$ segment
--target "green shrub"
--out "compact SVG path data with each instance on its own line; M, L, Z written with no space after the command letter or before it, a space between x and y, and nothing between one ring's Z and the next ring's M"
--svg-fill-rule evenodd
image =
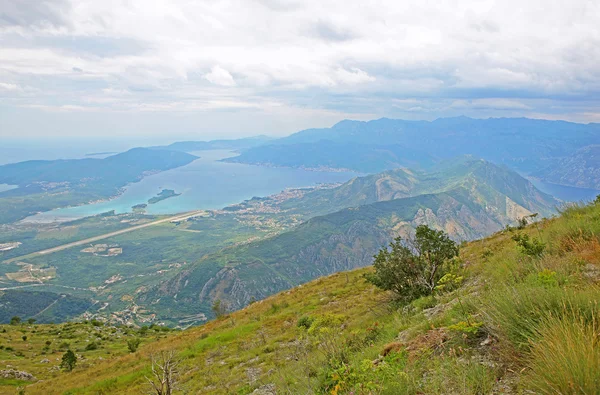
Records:
M461 321L455 324L448 326L448 329L459 332L471 335L477 334L482 326L483 326L483 322L471 321Z
M308 330L310 328L314 321L314 318L307 316L303 316L298 320L297 325L298 327L302 327Z
M425 225L421 225L417 227L414 239L406 239L398 238L390 244L388 248L381 249L375 257L374 265L375 271L366 275L366 279L377 287L394 292L399 301L408 303L417 298L432 294L439 281L451 268L450 262L458 255L459 249L456 243L450 239L446 233L432 229Z
M86 345L85 350L88 351L97 350L99 347L98 343L94 342L90 342L90 343Z
M141 342L142 341L138 338L128 339L127 344L128 350L132 353L136 352Z
M527 234L522 233L518 233L512 236L512 240L516 242L519 249L522 253L531 257L541 257L546 247L546 245L537 238L532 238Z

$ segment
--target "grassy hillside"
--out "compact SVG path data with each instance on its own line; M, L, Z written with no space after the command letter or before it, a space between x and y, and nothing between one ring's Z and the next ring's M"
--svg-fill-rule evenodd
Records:
M135 148L126 152L100 159L87 158L83 159L43 161L39 160L22 162L0 166L0 183L18 185L18 188L0 192L0 224L13 222L42 211L48 211L55 208L81 204L100 199L104 199L118 194L121 188L130 183L138 181L147 173L162 171L182 166L192 162L198 157L183 152Z
M70 373L49 370L38 374L40 382L26 386L27 394L90 393L129 393L147 390L145 377L150 375L151 355L161 350L175 350L180 361L180 387L182 391L219 394L278 393L377 394L474 394L489 393L594 394L600 392L600 344L598 337L600 287L600 205L567 208L559 218L539 222L524 229L509 229L463 246L454 289L447 288L403 306L394 305L389 294L373 287L362 277L370 268L330 275L271 297L213 321L142 346L137 352L80 366ZM34 365L31 355L16 357L0 353L16 368ZM528 235L530 243L516 244L514 235ZM23 383L4 380L4 391ZM545 247L531 249L533 238ZM52 326L39 325L38 331L54 330ZM2 326L13 333L18 327Z

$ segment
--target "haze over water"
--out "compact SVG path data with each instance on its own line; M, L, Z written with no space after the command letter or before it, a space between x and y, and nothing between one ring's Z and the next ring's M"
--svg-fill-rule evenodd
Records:
M132 205L144 203L164 189L171 189L180 195L147 206L146 210L147 214L171 214L200 209L218 209L257 196L263 197L277 193L286 188L314 186L320 183L335 183L344 182L356 176L354 172L323 172L289 168L279 168L222 162L218 160L237 155L234 152L223 150L193 152L201 158L188 165L149 176L136 183L129 185L123 194L112 200L80 206L54 210L29 217L25 221L50 222L80 218L114 210L118 213L132 212Z

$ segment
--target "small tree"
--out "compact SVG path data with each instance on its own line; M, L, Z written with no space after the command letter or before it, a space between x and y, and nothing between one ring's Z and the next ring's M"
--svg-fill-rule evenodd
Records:
M152 361L151 363L152 377L145 377L151 386L153 394L160 395L171 395L177 388L179 377L179 372L178 367L181 361L176 356L175 352L173 350L163 351L152 355Z
M217 299L213 302L212 309L212 310L217 318L220 318L227 314L228 308L227 304L219 299Z
M68 371L72 371L76 365L77 361L77 358L73 351L69 350L67 350L63 355L61 364L60 367Z
M17 325L21 323L21 318L18 316L13 316L10 321L10 324L13 325Z
M380 288L393 291L400 300L407 302L422 296L431 294L434 290L437 283L448 271L448 262L458 255L459 247L446 233L432 229L425 225L417 226L414 238L397 238L386 248L381 249L375 257L374 265L375 272L366 276L369 281Z
M33 325L36 321L37 320L33 318L29 318L27 321L29 325Z
M127 344L128 349L131 353L135 353L137 350L140 344L141 340L138 338L128 339Z

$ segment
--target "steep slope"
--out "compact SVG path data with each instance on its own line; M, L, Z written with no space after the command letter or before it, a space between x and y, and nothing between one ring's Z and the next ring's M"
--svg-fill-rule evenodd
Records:
M289 199L281 204L282 209L307 216L325 215L345 208L401 198L448 191L467 184L475 186L480 193L479 200L490 205L500 204L492 201L492 196L487 196L486 187L505 195L522 207L545 216L552 215L559 202L550 196L539 191L530 182L511 170L497 166L489 162L468 156L464 156L442 162L427 171L402 168L362 177L358 177L338 187L331 189L320 189L297 198Z
M576 151L574 154L560 160L546 168L532 175L550 183L600 190L600 145L590 145Z
M547 166L557 159L570 155L578 149L587 145L600 143L600 124L579 124L560 121L551 121L520 118L505 118L473 119L464 117L438 119L431 122L382 119L367 122L353 121L342 121L330 128L305 130L262 147L247 150L234 160L246 163L270 163L275 165L316 167L323 166L348 168L359 171L374 172L393 168L405 158L415 158L417 163L424 164L419 158L425 158L421 153L427 153L427 158L442 159L465 154L469 154L498 163L503 163L514 169L526 172L539 170ZM381 147L396 147L403 147L394 153L395 160L389 160L380 153ZM376 161L364 163L363 157L376 157ZM360 154L349 148L360 146ZM302 158L307 158L308 163L302 163ZM328 149L321 148L325 143Z
M589 301L598 300L600 241L600 205L567 208L559 218L544 221L520 231L506 230L485 239L466 244L461 250L461 265L454 273L460 281L455 289L438 289L433 296L420 298L405 306L393 305L389 295L367 283L363 276L370 268L330 275L252 304L245 309L143 346L134 354L115 356L97 351L81 351L84 361L71 373L39 369L42 381L26 386L27 394L92 393L131 393L146 390L152 354L169 349L181 360L179 386L184 392L209 394L254 393L418 394L457 393L461 394L578 393L598 393L600 389L597 367L600 345L597 341L598 305ZM545 246L541 257L527 255L512 239L517 234L543 239ZM40 357L34 351L22 347L24 355L9 362L18 370L33 365ZM62 353L55 351L48 355L52 366ZM6 392L24 382L5 384ZM45 333L53 328L40 325L38 332ZM111 338L103 347L115 347ZM11 353L0 349L4 359Z
M102 159L77 159L73 160L29 161L0 166L0 183L20 186L0 193L0 223L9 223L41 211L47 211L55 208L86 203L90 201L115 196L126 184L138 181L146 174L167 170L188 164L195 160L196 156L182 152L141 148L134 149Z
M422 188L430 190L437 188L439 192L389 200L395 195L387 193L379 196L375 193L381 185L381 180L387 181L392 177L399 194L414 182L408 172L398 171L360 178L333 190L319 191L316 199L306 194L303 208L313 202L329 201L321 195L337 195L337 199L363 196L364 203L381 198L382 201L352 207L311 219L294 229L269 239L227 249L204 258L161 285L138 295L137 303L152 306L162 320L187 322L188 318L199 313L211 315L210 307L215 299L222 300L235 310L250 302L317 277L370 264L373 254L395 236L408 234L416 226L424 224L444 230L457 240L472 240L490 234L535 212L548 216L558 202L536 190L530 183L516 174L483 161L470 159L455 163L434 176L423 175ZM445 173L454 174L452 178L440 178ZM362 199L352 199L345 202L357 203Z

